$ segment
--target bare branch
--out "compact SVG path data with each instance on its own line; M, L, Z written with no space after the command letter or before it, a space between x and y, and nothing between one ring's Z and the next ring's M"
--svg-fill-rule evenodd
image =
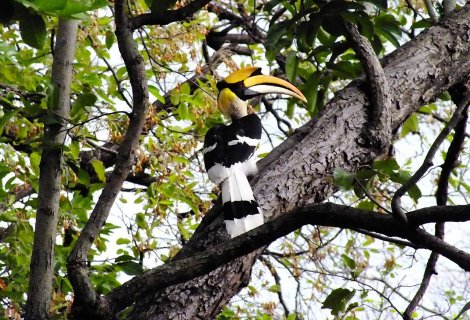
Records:
M466 124L468 119L468 109L469 105L467 105L463 111L462 117L456 125L454 137L448 149L439 179L436 194L436 201L438 206L446 206L447 204L449 179L452 172L457 166L457 162L465 139ZM416 293L403 314L403 318L406 320L412 319L412 314L422 299L429 285L431 278L434 274L437 274L435 269L439 255L437 252L432 252L428 260L421 283ZM445 231L445 225L443 221L435 224L435 236L443 240ZM456 96L457 104L460 104L468 90L466 90L464 86L456 86L459 93L463 91L463 95Z
M134 30L139 28L145 25L166 25L178 21L184 21L192 17L195 13L201 9L211 1L209 0L194 0L184 7L176 10L165 10L161 12L153 12L139 15L134 17L130 19L130 29Z
M434 7L431 0L424 0L425 5L427 9L429 16L433 24L435 24L439 22L439 18L435 8Z
M466 95L461 101L451 119L449 122L440 133L431 146L422 164L418 170L410 177L411 178L397 190L394 195L391 203L392 211L401 216L404 213L401 207L401 197L414 185L422 178L429 168L433 165L432 161L439 148L442 143L450 133L453 128L457 125L462 117L465 110L470 102L470 92L467 91Z
M62 149L65 139L65 134L63 130L66 124L62 119L68 119L70 111L70 94L72 78L72 70L76 41L78 21L60 18L58 25L57 42L56 46L58 50L54 56L52 70L51 81L54 87L54 98L47 111L58 119L56 123L46 124L44 129L43 148L40 164L38 203L32 255L31 259L28 297L25 309L26 310L25 319L49 319L50 305L54 267L54 250L59 210L59 201L61 189L61 176L63 162Z
M285 318L288 318L289 314L291 313L286 303L282 294L281 285L281 279L278 273L272 263L266 258L260 255L259 259L268 269L273 277L277 286L278 286L279 290L276 290L277 295L280 303L284 310L284 314Z
M124 140L119 148L116 163L111 176L103 190L90 217L68 259L68 266L69 278L74 289L75 295L73 310L77 318L104 319L112 317L113 312L106 300L101 298L94 290L88 274L87 257L93 243L105 223L111 208L134 162L134 156L145 121L145 116L148 105L148 87L145 70L144 60L137 50L132 35L127 8L124 0L117 0L115 4L116 34L118 41L118 45L128 71L133 93L133 107L128 128Z

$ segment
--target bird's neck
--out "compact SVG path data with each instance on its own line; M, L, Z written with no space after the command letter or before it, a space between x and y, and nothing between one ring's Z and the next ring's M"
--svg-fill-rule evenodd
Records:
M236 119L240 119L248 114L247 110L247 106L246 102L238 98L237 98L233 100L232 99L232 104L230 110L230 116L232 120Z

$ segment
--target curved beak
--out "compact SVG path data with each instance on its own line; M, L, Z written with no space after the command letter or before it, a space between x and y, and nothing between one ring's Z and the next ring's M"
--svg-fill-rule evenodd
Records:
M267 75L257 75L246 78L243 82L246 89L245 94L254 96L262 94L276 93L281 94L286 94L295 97L304 102L308 102L305 97L300 90L290 83L286 81L276 77Z

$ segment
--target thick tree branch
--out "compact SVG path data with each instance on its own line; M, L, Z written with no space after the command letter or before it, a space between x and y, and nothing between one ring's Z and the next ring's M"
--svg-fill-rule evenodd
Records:
M48 112L57 118L57 122L52 124L46 124L44 129L43 148L40 164L38 202L32 255L31 259L28 296L26 307L25 319L48 319L49 317L54 267L54 251L59 209L63 160L62 147L65 141L65 134L64 130L66 123L61 119L68 119L70 111L70 95L73 63L75 50L78 21L61 18L58 23L57 44L58 49L54 55L51 79L53 86L53 95L52 104L48 106Z
M370 142L370 147L378 154L382 153L389 146L392 139L391 118L391 105L388 82L381 64L370 43L367 39L360 34L356 25L347 22L345 25L348 33L348 37L362 65L366 75L370 89L369 97L371 101L371 109L369 112L369 120L365 127L364 140ZM406 216L402 210L393 210L392 213L402 222L406 225L407 221Z
M194 0L184 7L176 10L165 10L161 12L154 12L143 14L141 14L130 19L130 28L133 30L137 29L145 25L158 25L162 26L178 21L184 21L192 17L195 13L201 9L211 1L209 0Z
M391 118L391 105L388 82L380 62L368 39L361 35L356 25L350 23L346 23L346 28L348 32L349 40L352 44L352 46L364 69L370 90L369 96L371 105L369 110L370 118L367 124L365 139L371 140L371 147L377 150L378 153L383 152L389 145L392 139Z
M93 243L105 223L112 205L132 167L134 160L134 156L145 121L145 117L148 106L148 87L145 70L144 60L137 50L133 37L129 21L129 15L125 0L116 0L115 5L116 33L119 49L126 65L131 83L133 96L133 107L128 128L124 140L119 148L116 162L111 177L104 188L88 221L76 243L68 260L68 267L69 277L75 292L73 311L77 318L100 319L105 319L113 316L114 312L110 309L106 300L101 298L94 290L89 277L87 263L87 257Z
M390 215L329 203L309 205L296 209L292 212L277 218L247 233L216 246L203 252L196 253L192 256L178 260L174 260L162 266L148 271L130 280L111 292L106 297L114 306L117 310L121 310L138 300L150 292L163 289L168 286L184 282L207 273L228 262L265 246L273 241L294 231L307 224L334 227L366 230L392 237L399 237L410 241L419 247L439 252L457 264L465 270L470 272L470 255L417 228L423 224L435 222L450 221L458 222L470 220L470 206L436 207L421 209L409 213L409 222L412 228L403 228L402 223Z

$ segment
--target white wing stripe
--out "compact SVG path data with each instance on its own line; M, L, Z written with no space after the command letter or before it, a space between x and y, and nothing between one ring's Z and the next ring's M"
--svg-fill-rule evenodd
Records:
M233 140L228 142L229 147L230 146L235 145L239 143L245 143L249 145L250 146L254 146L254 147L258 146L259 142L259 139L255 139L244 136L237 135L237 140Z
M203 154L205 154L214 150L217 146L217 142L215 143L211 146L209 146L203 149Z

